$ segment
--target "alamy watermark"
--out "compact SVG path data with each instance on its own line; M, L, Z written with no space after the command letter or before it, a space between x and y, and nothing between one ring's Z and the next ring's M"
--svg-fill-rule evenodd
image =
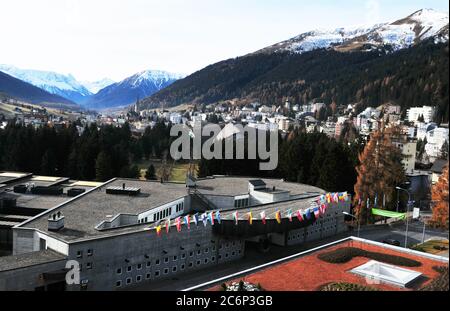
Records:
M230 160L234 159L241 160L245 159L262 160L259 164L259 170L273 170L277 168L278 164L278 126L271 129L258 129L252 126L246 125L245 127L240 124L231 124L231 123L222 128L217 124L207 124L203 126L196 124L192 129L184 125L180 124L172 126L170 133L171 137L177 137L171 145L170 150L171 157L175 160L204 159L208 160L217 159L223 159ZM206 141L202 142L202 137L209 137ZM191 150L191 138L193 140L192 153ZM245 157L245 150L247 150L247 157ZM247 148L245 148L245 142L247 142Z

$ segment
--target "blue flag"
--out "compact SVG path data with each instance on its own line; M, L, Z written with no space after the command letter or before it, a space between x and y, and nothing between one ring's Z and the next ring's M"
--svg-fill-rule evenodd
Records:
M197 213L195 214L194 215L194 221L196 225L198 225L199 217L198 213Z
M309 220L311 218L311 214L310 209L306 209L306 218Z
M216 213L216 218L218 223L220 224L221 222L221 218L220 213L218 210Z

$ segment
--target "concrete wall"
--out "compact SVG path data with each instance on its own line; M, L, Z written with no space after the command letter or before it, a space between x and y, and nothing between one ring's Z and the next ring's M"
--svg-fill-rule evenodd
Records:
M35 290L36 287L44 286L49 284L49 282L44 280L40 277L43 273L57 271L65 268L66 260L62 260L60 261L52 262L33 266L29 266L21 269L17 269L0 272L0 291L20 291L24 290L31 291Z
M348 212L350 208L350 201L345 203L333 204L327 209L326 214L317 220L313 225L308 227L290 231L286 235L287 245L295 245L317 240L332 236L347 231L348 228L344 220L345 216L343 214L344 211Z
M202 224L196 227L193 223L190 230L184 229L179 234L173 226L169 233L163 232L159 238L154 230L104 239L72 244L70 245L69 258L77 260L81 265L81 280L87 282L88 290L121 290L128 287L139 285L145 282L157 282L161 279L177 276L186 271L201 269L205 267L241 258L244 253L244 242L239 240L224 240L219 237L213 236L210 224L204 228ZM82 257L77 257L78 251L82 251ZM88 255L88 250L92 251L92 255Z

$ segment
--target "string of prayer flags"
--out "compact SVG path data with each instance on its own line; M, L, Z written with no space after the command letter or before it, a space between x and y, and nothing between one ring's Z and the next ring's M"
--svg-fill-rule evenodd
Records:
M262 211L260 214L262 222L265 226L266 223L266 218L265 211Z
M281 224L281 213L282 212L278 211L275 213L275 217L278 223Z

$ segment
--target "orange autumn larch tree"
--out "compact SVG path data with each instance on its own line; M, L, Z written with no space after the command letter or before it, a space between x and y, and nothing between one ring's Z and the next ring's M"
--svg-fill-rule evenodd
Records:
M369 140L359 158L360 165L356 169L358 174L356 183L354 187L355 194L353 202L355 209L356 216L363 224L372 221L371 208L381 208L390 209L393 205L395 191L395 187L405 181L406 178L402 164L402 157L401 150L392 143L400 134L400 129L397 127L386 127L382 126L380 130L373 132L370 136ZM384 200L386 205L382 206Z
M449 165L447 164L442 173L438 181L432 188L432 199L434 203L431 223L437 227L448 229L449 227L449 186L448 175Z

